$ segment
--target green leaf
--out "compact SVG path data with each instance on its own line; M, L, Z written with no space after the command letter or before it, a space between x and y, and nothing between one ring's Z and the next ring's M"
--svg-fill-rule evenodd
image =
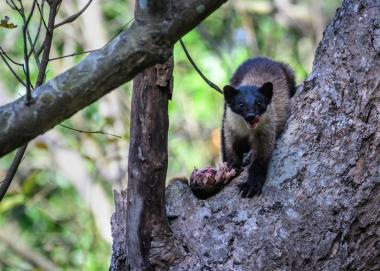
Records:
M12 23L9 23L9 19L11 19L7 16L5 16L3 20L2 18L0 22L0 27L1 27L9 29L13 29L17 27L18 26Z
M5 197L2 202L0 206L0 214L4 214L7 211L13 208L18 205L23 204L25 199L23 195L19 194L20 195L9 196Z

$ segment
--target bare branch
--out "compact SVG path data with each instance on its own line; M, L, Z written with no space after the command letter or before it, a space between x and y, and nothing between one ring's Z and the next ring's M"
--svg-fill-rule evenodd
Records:
M7 55L1 47L0 48L0 53L1 51L0 55L2 59L11 72L17 80L19 82L24 86L26 86L26 84L17 74L13 69L11 65L9 64L7 60L8 56ZM6 55L7 57L7 58L5 57Z
M41 11L43 11L44 5L45 0L42 0L41 7L40 9L39 4L37 0L37 6L40 12L40 19L37 31L33 43L32 40L31 35L29 31L27 31L29 43L31 48L28 55L28 59L33 54L36 63L39 68L40 64L39 56L35 49L37 42L41 32L42 27L42 23L44 23L44 19L43 14Z
M17 62L10 57L1 47L0 45L0 54L3 54L9 61L18 66L22 67L25 65L21 64L23 63Z
M40 15L40 17L42 20L45 27L46 31L48 31L48 28L46 23L44 19L43 12L44 4L45 0L43 0L41 4L41 7L38 2L37 0L37 7L39 11Z
M31 103L32 99L31 92L29 66L29 61L27 43L27 36L26 34L27 30L27 26L28 25L24 24L23 29L23 35L24 53L24 61L25 67L26 85L26 103Z
M34 0L32 6L31 10L29 15L24 23L26 27L27 27L29 23L31 18L33 15L35 7L37 0Z
M43 42L39 49L37 51L37 53L36 51L38 58L40 56L44 49L44 46L45 42Z
M101 130L95 131L86 131L77 129L61 124L58 125L60 126L67 129L81 133L90 134L101 134L110 136L118 138L122 138L122 136L112 134L105 132Z
M36 62L37 66L40 66L40 60L39 60L37 52L36 53L35 47L37 43L40 33L42 24L42 20L40 20L40 23L37 30L34 41L32 41L31 35L29 31L27 31L27 35L29 43L31 48L29 51L28 58L30 58L33 53L34 58Z
M45 77L45 71L48 64L51 47L53 37L53 33L56 14L59 2L55 1L51 3L48 21L47 31L46 34L43 44L43 53L40 65L39 64L39 68L40 74L39 72L37 80L36 82L36 86L37 86L41 85L44 81Z
M63 21L55 25L54 28L57 28L65 24L70 23L76 20L89 6L93 0L89 0L87 3L78 13L74 14Z
M80 55L89 53L97 51L101 49L102 48L98 49L91 50L75 53L73 53L71 54L58 57L50 58L49 61L52 61L66 58Z
M189 61L197 72L201 77L210 87L214 89L218 92L222 94L223 94L223 91L215 84L208 79L201 71L197 66L190 55L186 48L184 43L183 42L181 38L180 41L179 39L182 48Z
M37 0L34 0L31 9L30 13L26 19L25 12L25 11L21 0L19 0L19 1L21 8L19 12L23 20L23 26L22 30L23 36L24 58L24 62L26 81L26 104L30 104L32 99L31 94L31 85L30 81L29 64L29 60L27 42L27 37L28 25L32 16L33 16L34 11Z
M20 10L14 2L13 0L6 0L6 2L12 9L18 11L16 12L20 13Z
M0 186L0 202L1 202L9 187L17 171L18 167L22 160L22 159L27 147L27 144L18 149L17 151L14 159L10 167L7 172L5 179L3 181Z
M52 61L61 59L65 58L79 55L94 52L102 49L115 39L121 32L125 30L128 25L135 19L133 18L127 22L116 35L115 35L104 45L101 48L97 49L89 50L81 52L75 53L70 54L68 55L52 58L49 59L49 61Z

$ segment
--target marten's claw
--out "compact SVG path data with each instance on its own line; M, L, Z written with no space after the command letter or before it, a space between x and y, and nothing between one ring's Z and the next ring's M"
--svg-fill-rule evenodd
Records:
M238 185L240 192L243 198L250 198L256 195L260 195L262 191L262 184L261 184L258 182L251 182L247 181Z

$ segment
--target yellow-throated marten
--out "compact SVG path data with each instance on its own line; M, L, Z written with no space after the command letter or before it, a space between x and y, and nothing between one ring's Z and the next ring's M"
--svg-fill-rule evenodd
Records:
M295 81L293 71L285 64L281 63L265 58L257 57L248 60L241 65L236 71L231 80L230 85L226 85L223 90L225 99L223 120L222 127L222 150L223 162L227 162L227 165L232 168L241 168L243 160L245 154L251 152L251 156L247 181L239 185L242 197L250 197L260 194L266 177L268 164L269 163L276 139L281 132L286 121L289 107L289 99L295 94Z

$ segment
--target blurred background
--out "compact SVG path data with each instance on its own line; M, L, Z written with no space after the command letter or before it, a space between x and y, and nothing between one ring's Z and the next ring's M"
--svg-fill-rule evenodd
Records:
M101 131L122 137L120 138L110 135L82 133L58 126L31 143L9 191L0 205L0 270L106 270L109 266L111 251L110 218L113 211L113 189L126 188L130 117L131 83L124 85L61 124L85 131ZM311 70L314 52L325 28L341 1L303 0L274 0L270 1L232 0L212 15L198 27L183 38L191 55L206 76L221 87L226 84L237 66L248 58L260 55L289 63L296 73L297 83L301 83ZM167 180L175 176L189 176L194 167L199 168L219 163L219 142L223 105L223 97L204 83L185 57L181 47L177 44L174 49L174 94L170 103L169 164ZM79 19L72 23L64 25L55 31L51 58L100 48L122 30L133 17L134 0L95 0ZM13 59L23 62L21 19L3 0L0 4L0 17L8 16L18 27L14 29L0 28L0 45ZM26 91L14 78L3 62L0 62L0 106L23 95ZM79 62L86 54L51 61L48 68L47 79L52 78ZM81 9L89 1L85 0L63 1L56 22L60 21ZM10 154L0 160L0 181L4 177L14 155ZM31 32L36 31L39 21L36 15L31 21ZM38 71L32 61L31 73L34 81ZM32 1L23 1L27 9ZM15 66L16 71L22 77L22 71Z

